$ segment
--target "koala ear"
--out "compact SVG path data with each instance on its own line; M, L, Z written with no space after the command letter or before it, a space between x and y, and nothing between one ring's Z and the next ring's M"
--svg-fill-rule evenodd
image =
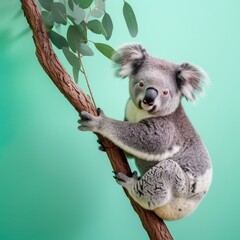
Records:
M179 66L179 68L177 72L177 84L180 90L187 100L194 102L196 98L196 93L201 92L204 90L202 88L204 84L208 83L208 78L205 72L199 68L188 63L184 63Z
M142 66L145 60L146 60L147 54L146 50L142 48L143 47L139 44L132 44L121 47L113 57L113 61L115 62L116 70L116 76L124 78L130 75L136 74Z

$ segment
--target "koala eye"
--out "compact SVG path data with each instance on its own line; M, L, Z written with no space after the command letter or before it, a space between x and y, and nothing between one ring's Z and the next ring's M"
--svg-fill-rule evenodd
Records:
M142 81L141 80L138 84L140 88L143 88L144 86L144 82Z
M169 94L169 90L168 89L164 89L162 92L163 95L166 96Z

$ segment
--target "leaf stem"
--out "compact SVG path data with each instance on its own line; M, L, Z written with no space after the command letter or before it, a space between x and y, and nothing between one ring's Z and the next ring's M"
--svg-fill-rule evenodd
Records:
M93 95L88 79L88 77L87 77L85 69L82 61L82 57L80 53L78 51L78 58L80 62L82 68L81 71L83 74L85 78L87 85L92 101L95 108L97 109L95 101Z

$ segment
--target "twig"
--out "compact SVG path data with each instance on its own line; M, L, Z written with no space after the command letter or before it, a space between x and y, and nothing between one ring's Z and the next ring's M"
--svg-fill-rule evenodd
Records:
M96 105L93 95L88 79L87 74L86 76L86 72L82 61L82 58L79 52L78 53L78 58L80 62L81 68L82 66L82 71L81 71L83 74L85 78L86 82L91 98L93 102L93 104L96 110L96 107L97 109Z

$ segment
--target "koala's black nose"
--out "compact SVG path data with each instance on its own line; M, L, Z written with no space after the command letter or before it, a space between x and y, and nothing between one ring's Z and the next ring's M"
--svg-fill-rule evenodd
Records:
M158 91L154 88L150 87L152 88L147 88L145 94L145 98L144 96L143 103L145 104L152 105L154 104L154 100L155 100L158 94Z

